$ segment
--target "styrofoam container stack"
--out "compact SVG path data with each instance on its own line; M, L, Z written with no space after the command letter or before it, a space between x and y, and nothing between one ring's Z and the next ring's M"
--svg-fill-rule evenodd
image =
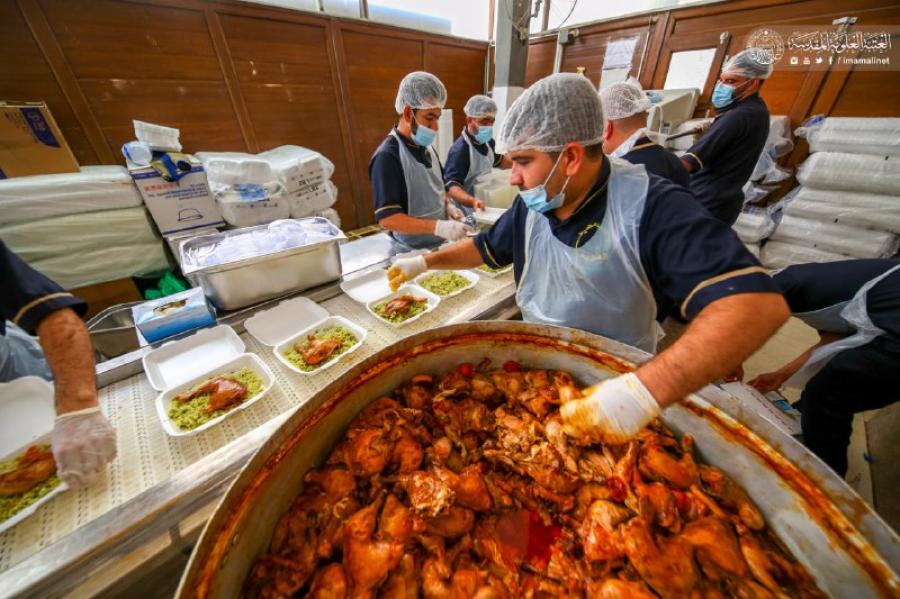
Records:
M0 180L0 239L30 265L69 289L137 275L156 273L170 267L163 242L148 216L140 194L127 170L120 166L85 166L77 173L31 176Z
M808 141L811 154L798 168L797 177L800 187L795 189L785 203L781 222L761 252L761 263L770 268L781 268L790 264L829 261L844 259L889 257L895 255L900 245L900 118L870 118L814 117L794 132Z

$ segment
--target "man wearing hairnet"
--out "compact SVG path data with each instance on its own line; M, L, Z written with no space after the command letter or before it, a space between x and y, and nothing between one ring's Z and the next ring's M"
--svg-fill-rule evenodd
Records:
M369 164L369 174L373 192L376 219L380 225L390 231L395 240L410 248L421 248L437 246L445 240L459 240L472 230L462 221L466 217L456 206L449 205L445 193L442 170L436 151L432 147L438 128L438 121L447 98L447 92L442 82L432 74L424 72L412 72L401 80L394 107L399 117L398 123L377 149Z
M114 430L98 406L93 350L88 331L81 319L88 307L85 303L24 262L0 241L0 326L0 382L6 382L22 376L38 376L54 380L56 419L51 438L51 446L60 478L72 489L87 485L116 456L116 438ZM39 344L28 333L37 333ZM5 422L2 426L13 427L17 423Z
M520 186L520 195L492 228L431 254L398 260L387 273L393 288L427 269L473 268L483 263L495 269L513 263L517 290L516 299L526 321L573 327L603 335L654 353L659 335L659 321L672 312L692 322L680 339L635 372L607 379L584 398L564 404L562 412L567 432L615 443L624 442L660 413L661 409L733 370L775 332L788 317L788 308L774 283L728 227L700 208L686 189L647 172L643 166L608 157L602 152L603 114L597 91L584 76L561 72L536 82L513 103L504 120L497 140L512 161L511 183Z
M716 111L716 116L709 129L681 158L691 175L691 189L695 197L716 217L730 225L735 222L742 208L744 197L742 189L750 178L767 139L770 122L768 108L758 93L763 81L772 74L772 63L766 50L751 48L734 55L724 66L710 100Z
M510 168L511 162L504 156L496 152L493 137L493 127L497 111L497 104L487 95L475 95L468 100L464 108L466 124L461 134L449 150L444 176L445 184L449 197L468 209L463 211L483 210L485 206L483 201L475 196L475 183L479 177L491 172L492 168Z
M648 172L667 179L685 187L690 186L690 176L681 161L672 153L657 143L646 130L647 119L651 101L636 79L632 78L626 81L613 83L601 91L600 96L606 123L604 131L603 151L610 156L622 158L633 164L643 164Z

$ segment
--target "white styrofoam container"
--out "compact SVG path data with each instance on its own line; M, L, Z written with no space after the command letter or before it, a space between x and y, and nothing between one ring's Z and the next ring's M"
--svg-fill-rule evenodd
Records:
M15 379L7 383L0 383L0 420L11 425L4 427L3 435L0 435L0 462L22 454L33 444L49 444L56 416L53 385L43 379L35 376L27 376ZM49 493L18 513L0 523L0 533L4 532L35 513L42 505L69 488L63 482Z
M274 385L274 375L266 364L256 354L242 353L225 363L215 367L181 384L167 390L158 395L155 402L157 412L163 427L167 434L177 437L194 435L210 428L234 414L251 406L267 394ZM176 395L188 391L197 385L215 377L238 371L243 369L250 369L259 375L263 382L263 388L260 393L234 407L227 412L189 431L182 430L167 417L169 408Z
M233 359L245 351L245 344L229 325L220 325L207 329L203 329L192 335L183 339L166 343L143 356L143 368L152 387L160 392L179 385L218 365Z
M356 351L364 342L367 336L367 331L359 326L340 316L330 316L293 335L273 348L276 358L289 369L301 375L306 376L312 375L328 368ZM343 353L330 359L313 370L303 371L285 357L284 353L290 349L294 343L303 339L319 330L332 328L338 326L343 327L351 331L357 337L357 342Z
M326 310L308 298L296 297L282 302L270 309L259 312L245 322L245 327L249 333L262 343L273 348L273 352L277 360L290 370L304 376L313 375L331 366L358 349L365 340L367 334L366 330L342 317L332 315ZM342 326L352 331L357 336L357 343L343 353L310 371L302 371L282 355L296 342L317 330L334 326Z
M416 285L410 284L405 284L398 289L398 291L371 301L366 304L367 309L371 315L380 321L394 327L401 327L417 320L426 314L434 310L439 304L441 300L438 296ZM410 294L426 298L428 306L426 310L404 321L397 323L384 319L374 312L373 307L381 302L386 301L405 294Z
M364 305L372 301L386 296L391 293L386 269L376 269L365 274L342 282L340 286L343 292L352 299Z
M490 206L486 206L484 210L480 211L475 211L473 214L476 223L492 225L496 223L499 218L508 210L505 208L501 208Z
M439 297L446 299L460 294L474 287L480 279L478 275L474 271L460 270L447 271L435 270L429 270L417 276L413 281L414 284L428 291L421 285L421 281L430 275L449 272L455 273L469 281L468 285L451 293Z
M484 275L493 278L497 277L508 272L513 268L512 263L494 272L484 271L476 269L472 269L476 274L480 275Z

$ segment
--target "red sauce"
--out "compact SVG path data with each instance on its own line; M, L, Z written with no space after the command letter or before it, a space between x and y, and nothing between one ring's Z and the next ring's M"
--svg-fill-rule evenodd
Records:
M502 367L504 371L509 373L521 371L521 367L519 363L510 359L509 361L505 362Z
M470 363L462 363L459 367L459 372L465 377L469 378L473 376L474 370L474 365Z
M623 481L618 476L614 476L607 479L606 483L611 493L611 497L614 501L623 502L627 496L627 489Z
M561 529L554 525L547 525L536 512L528 511L528 536L526 556L526 561L534 565L539 565L542 570L549 563L552 548L562 533Z

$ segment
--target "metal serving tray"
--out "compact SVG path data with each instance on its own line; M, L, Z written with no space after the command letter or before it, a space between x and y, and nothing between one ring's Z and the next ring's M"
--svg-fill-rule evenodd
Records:
M203 289L206 297L221 310L235 310L292 292L301 291L339 279L342 273L339 243L346 240L345 235L325 219L315 217L298 221L320 221L329 225L333 236L329 239L271 252L237 259L213 265L200 265L194 256L198 248L212 244L230 236L250 235L257 231L266 231L270 225L243 228L194 238L181 245L181 263L184 274Z

